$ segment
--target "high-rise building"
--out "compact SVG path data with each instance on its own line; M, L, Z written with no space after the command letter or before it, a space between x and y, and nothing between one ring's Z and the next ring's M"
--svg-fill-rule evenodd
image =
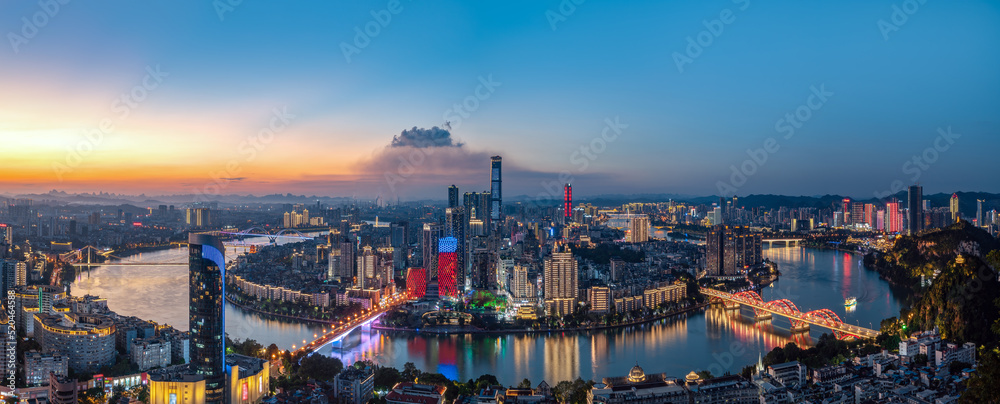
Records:
M558 246L544 262L544 270L543 274L544 286L544 297L547 314L555 316L562 316L573 313L577 302L578 292L578 282L579 272L578 263L573 254L566 246Z
M406 280L407 294L412 298L421 298L426 295L427 287L427 277L425 268L415 267L407 269Z
M211 210L208 208L188 208L186 211L186 225L196 228L207 228L212 226Z
M567 223L572 216L572 185L568 183L564 185L564 201L563 206L564 218L566 219Z
M459 190L456 185L452 185L448 187L448 207L450 208L459 207Z
M864 214L865 210L864 203L858 202L852 202L851 205L850 219L850 223L856 227L858 227L866 223Z
M864 223L871 229L876 229L876 212L874 204L864 204Z
M373 250L370 246L364 246L359 252L357 259L356 285L363 290L372 286L370 280L376 277L376 256Z
M513 271L513 282L510 289L512 296L516 299L526 299L534 297L531 283L528 276L528 267L524 265L515 265Z
M466 245L468 240L466 231L469 222L465 217L464 207L445 208L445 222L442 236L449 237L454 237L458 243L457 252L458 284L462 285L464 281L467 265Z
M953 193L950 199L950 204L951 222L956 223L960 220L959 199L957 193Z
M629 216L629 229L626 235L626 242L633 243L638 243L647 242L649 238L650 220L647 214L634 214Z
M984 221L983 210L983 204L984 200L980 199L977 199L976 227L977 226L981 227L985 227Z
M924 216L923 211L922 187L918 185L908 187L907 235L915 235L923 229Z
M501 166L502 160L501 156L491 156L491 187L490 198L491 202L490 207L490 216L491 222L498 224L502 222L502 204L501 181Z
M625 269L625 261L618 257L614 257L610 259L610 267L609 282L616 282L621 278L624 273Z
M842 201L843 205L842 206L843 220L841 223L842 225L846 225L851 223L851 218L850 216L852 212L850 208L851 200L850 198L844 198Z
M189 308L190 352L192 371L205 378L205 403L222 404L225 398L225 329L224 325L225 267L224 247L221 239L212 235L191 233L189 237L189 285L190 303Z
M713 227L709 232L706 242L706 259L707 263L706 270L708 276L737 276L749 267L762 263L761 234L757 233L751 233L748 228L741 226L733 226L723 225Z
M476 217L482 221L485 229L483 235L489 235L491 227L491 193L487 192L480 193L476 192L466 192L463 196L463 203L464 211L470 213L467 217L467 224L473 210L475 210Z
M459 296L459 290L465 285L459 285L458 280L457 256L458 242L454 237L445 237L438 240L437 271L439 295L455 298Z
M886 203L886 207L888 223L886 227L890 233L901 233L903 230L902 215L899 206L899 202L895 201Z
M437 272L438 242L443 235L443 226L436 223L424 223L421 235L421 244L422 264L427 272L428 279L434 278L438 276Z

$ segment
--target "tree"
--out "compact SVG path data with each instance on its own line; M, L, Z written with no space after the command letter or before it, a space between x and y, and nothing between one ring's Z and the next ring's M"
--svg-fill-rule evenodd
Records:
M400 375L402 380L407 381L413 381L421 376L421 370L417 369L414 363L410 362L406 362L404 365L404 368Z
M78 394L78 399L80 403L87 404L101 404L105 403L105 391L100 387L96 387L83 391Z
M137 398L140 402L149 404L150 400L150 391L148 385L143 385L138 388Z
M916 354L913 359L914 363L918 365L919 366L925 366L928 362L928 356L925 354Z
M321 381L332 381L335 376L343 369L343 364L339 359L329 357L319 354L314 354L302 358L298 373L300 376L308 379L315 379Z
M967 389L960 399L960 403L980 403L995 402L996 398L1000 396L1000 383L996 383L1000 378L1000 349L995 348L993 349L980 349L980 360L976 371L974 375L967 383Z
M572 382L566 381L560 381L553 389L553 394L560 403L570 403L574 392L574 387Z
M374 373L374 384L377 389L390 389L401 381L401 375L399 371L392 367L379 367Z
M530 380L526 378L524 378L517 387L520 389L528 389L532 388L532 384Z

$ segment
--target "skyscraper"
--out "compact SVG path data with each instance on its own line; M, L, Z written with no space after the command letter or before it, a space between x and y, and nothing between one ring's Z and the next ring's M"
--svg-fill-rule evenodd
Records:
M960 219L959 202L959 198L957 193L953 193L950 199L950 205L951 221L956 224Z
M448 207L450 208L459 207L459 190L457 186L453 184L453 185L449 186L448 191Z
M851 218L850 216L852 212L850 208L850 204L851 202L850 198L844 198L842 202L843 204L842 210L843 214L843 220L841 224L846 225L851 223Z
M490 210L491 214L490 219L495 224L499 224L502 216L501 177L501 167L502 159L500 155L491 157L491 199Z
M637 243L647 242L649 238L650 221L648 215L642 214L632 214L629 219L629 229L626 238L626 242Z
M459 285L463 285L467 266L466 246L467 242L466 231L468 220L465 219L464 211L463 207L458 206L454 207L450 207L445 210L445 224L442 235L453 237L457 240L457 268L458 272L457 277Z
M983 227L984 227L983 216L983 204L984 200L978 199L977 200L977 207L976 222L976 226Z
M761 241L762 237L760 233L750 233L747 227L719 225L710 229L706 242L707 275L714 276L737 276L748 267L759 264L762 260Z
M222 404L225 398L225 332L224 323L225 267L224 246L218 236L191 233L189 237L189 285L190 305L189 309L190 355L192 370L205 378L205 403Z
M421 243L422 263L427 273L428 279L438 277L437 273L438 263L437 265L438 241L442 235L442 226L436 223L424 223L421 235Z
M439 292L439 296L445 296L454 298L459 296L459 286L457 276L457 255L458 241L453 237L445 237L438 241L437 271Z
M577 302L578 288L578 278L579 274L578 263L571 252L564 246L557 245L551 256L544 261L544 271L543 275L544 287L544 297L546 309L549 315L562 316L573 313Z
M568 223L572 215L572 185L568 183L564 185L564 205L563 203L564 217Z
M902 223L902 217L899 206L899 202L895 201L891 202L888 202L886 207L888 219L888 223L887 228L889 233L898 233L902 232L903 228Z
M923 224L924 218L922 206L922 187L918 185L908 187L908 203L907 220L908 222L907 235L915 235L923 229Z

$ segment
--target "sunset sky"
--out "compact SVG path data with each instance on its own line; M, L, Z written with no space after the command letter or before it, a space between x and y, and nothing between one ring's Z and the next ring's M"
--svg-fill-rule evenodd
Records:
M909 184L915 174L903 164L934 146L941 127L960 135L918 173L926 192L1000 191L995 175L1000 139L1000 3L988 1L927 2L904 12L902 1L782 2L733 1L679 2L542 1L464 2L367 1L345 2L243 2L229 9L226 2L56 2L59 8L26 1L0 3L0 152L0 194L49 191L178 194L202 192L442 199L452 182L464 190L487 190L490 155L504 156L504 195L537 195L569 171L577 195L649 193L718 194L720 181L731 183L731 165L739 166L771 137L781 146L738 189L738 193L843 194L868 198L899 180ZM451 145L423 148L389 146L404 130L442 127L451 123ZM785 115L808 103L816 87L833 94L787 140L777 127ZM687 38L711 41L692 49ZM276 123L273 137L257 137ZM617 119L619 134L604 129ZM399 163L419 155L419 164ZM679 70L677 57L690 58ZM367 26L373 37L358 36ZM712 22L729 15L730 23Z

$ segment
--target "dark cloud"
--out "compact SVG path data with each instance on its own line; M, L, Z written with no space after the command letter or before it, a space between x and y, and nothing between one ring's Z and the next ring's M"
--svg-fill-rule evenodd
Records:
M418 148L441 147L462 147L464 143L455 142L451 137L451 133L447 130L435 126L429 129L421 128L414 127L407 130L403 130L398 136L394 136L392 141L389 147L413 147Z

